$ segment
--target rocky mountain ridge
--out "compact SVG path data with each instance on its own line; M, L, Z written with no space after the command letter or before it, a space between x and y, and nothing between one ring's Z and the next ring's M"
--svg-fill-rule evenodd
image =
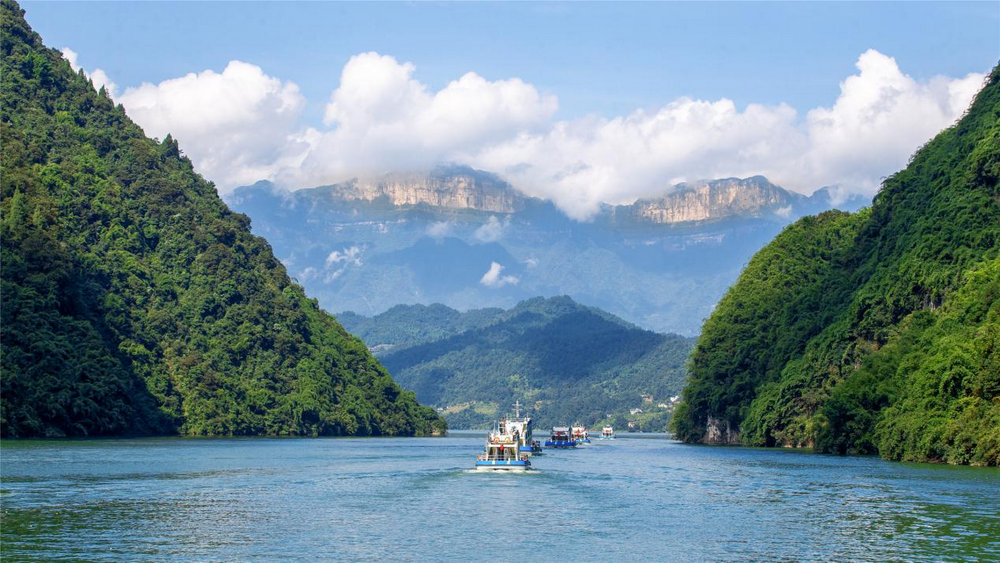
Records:
M659 198L639 200L630 205L616 206L613 210L639 220L662 224L691 222L760 215L767 213L790 213L793 206L808 201L807 197L784 189L770 182L761 175L743 179L731 178L680 184L674 187L673 191Z
M606 205L589 221L577 221L567 216L551 201L527 197L495 175L465 167L439 167L429 173L387 175L380 186L362 189L363 181L290 192L265 181L227 194L231 207L252 217L253 232L266 237L290 272L331 312L352 310L374 315L399 304L440 303L459 310L499 307L509 308L530 297L563 295L603 309L650 330L693 335L749 258L795 218L832 208L836 190L820 189L810 197L790 193L760 177L716 180L685 185L664 198L617 206ZM840 208L854 211L868 202L860 199L846 201Z
M439 166L426 173L391 173L375 179L358 179L322 188L334 198L344 201L384 201L394 206L412 206L424 204L433 207L457 209L470 209L498 213L513 213L524 208L525 197L496 175L462 166Z
M809 197L789 191L758 175L746 178L729 178L682 183L671 187L660 197L639 200L630 204L605 206L601 215L620 223L624 221L666 225L774 215L784 217L804 214L833 207L830 189L822 188ZM468 210L511 215L523 210L532 202L541 203L540 199L527 196L495 174L465 166L436 166L428 172L390 173L374 179L355 179L345 182L301 191L297 196L331 198L338 201L384 203L394 207L414 207L418 206L454 210ZM855 209L867 202L858 196L845 202L847 208ZM274 189L270 183L264 182L256 185ZM240 188L233 196L238 197L247 188Z

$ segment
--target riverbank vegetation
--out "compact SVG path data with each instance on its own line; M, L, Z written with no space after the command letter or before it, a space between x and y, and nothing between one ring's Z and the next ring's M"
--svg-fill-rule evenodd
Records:
M692 357L690 382L672 425L685 441L732 441L755 446L814 446L820 452L877 453L888 459L983 465L1000 465L1000 134L1000 70L995 69L965 116L920 149L905 169L886 179L871 208L855 214L830 212L798 221L757 254L706 323Z

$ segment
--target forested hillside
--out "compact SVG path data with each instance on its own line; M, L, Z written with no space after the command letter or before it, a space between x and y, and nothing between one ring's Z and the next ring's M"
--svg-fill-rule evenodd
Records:
M336 315L338 321L353 334L359 337L371 347L376 356L387 353L391 350L442 339L470 329L481 327L491 323L504 313L504 309L496 308L473 309L465 312L461 312L441 304L429 305L397 305L383 313L370 317L363 316L349 311Z
M964 118L916 152L907 168L887 179L871 208L852 215L830 212L798 221L757 254L706 323L693 355L691 379L672 426L684 440L765 445L814 446L820 452L877 453L889 459L984 465L1000 465L1000 127L1000 70L995 69Z
M510 310L484 309L461 313L440 305L399 306L371 318L351 314L339 316L347 327L360 333L403 387L414 390L421 402L443 408L450 426L458 428L483 427L499 414L507 413L515 399L521 402L541 426L577 423L595 425L608 420L623 428L630 419L646 430L664 430L672 409L657 406L680 392L686 374L685 363L693 345L693 339L643 330L600 309L583 306L566 297L528 299ZM421 325L412 321L415 317L434 320ZM643 409L642 414L631 414L632 409Z
M212 185L194 172L175 139L150 140L104 92L97 93L83 73L75 73L57 51L45 47L14 1L2 0L2 96L0 100L2 284L0 424L5 437L180 433L190 435L426 434L443 428L443 421L400 388L366 349L292 282L264 239L251 235L248 217L230 212Z

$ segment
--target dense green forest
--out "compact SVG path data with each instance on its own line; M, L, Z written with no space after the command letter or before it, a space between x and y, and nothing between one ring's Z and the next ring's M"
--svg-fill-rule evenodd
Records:
M248 435L426 434L445 429L443 420L398 386L360 340L352 336L291 281L265 241L250 234L248 217L230 212L213 186L198 175L173 138L151 141L103 91L97 92L83 73L75 73L57 51L45 47L13 0L2 0L2 59L0 221L2 284L0 423L4 437L121 435L125 434Z
M1000 466L1000 134L1000 71L996 68L964 117L920 149L905 169L888 178L870 208L855 214L830 212L798 221L757 254L708 320L692 356L690 383L671 425L684 440L758 445L814 446L820 452L877 453L888 459Z
M609 420L621 428L630 420L641 422L643 430L665 430L671 412L656 405L680 393L686 373L685 363L693 345L693 339L643 330L600 309L581 305L566 297L528 299L510 310L484 309L462 313L441 305L398 306L370 319L350 312L338 317L351 332L356 331L374 349L390 372L405 388L414 390L421 402L444 408L450 427L467 428L487 426L496 415L506 413L517 399L541 426L575 424L597 425ZM632 408L644 409L642 415L630 415ZM651 404L643 401L643 394L653 397Z

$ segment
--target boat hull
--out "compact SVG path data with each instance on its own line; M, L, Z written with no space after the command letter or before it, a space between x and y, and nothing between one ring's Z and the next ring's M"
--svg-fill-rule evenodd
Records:
M487 461L477 460L475 466L475 471L496 471L519 472L523 472L531 470L531 464L527 461Z
M550 448L563 449L576 448L576 442L572 441L567 442L559 441L552 441L550 440L545 442L545 447Z

